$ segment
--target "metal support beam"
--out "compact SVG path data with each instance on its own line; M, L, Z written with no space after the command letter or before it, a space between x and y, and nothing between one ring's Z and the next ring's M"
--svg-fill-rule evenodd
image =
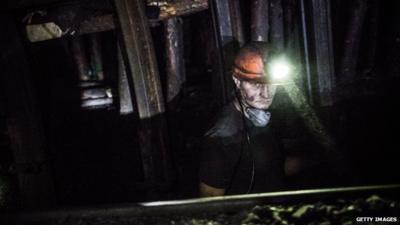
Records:
M368 24L368 31L369 29L368 36L368 48L366 60L367 70L371 70L375 67L378 49L378 41L380 18L380 10L382 2L378 0L374 0L369 4L371 4L370 8L371 12L370 11L371 16L367 19L369 20ZM391 68L399 68L398 66L394 66ZM395 72L391 74L400 74L399 72L395 73Z
M213 10L216 17L215 20L220 38L219 37L222 46L224 46L228 44L234 40L232 27L232 23L231 19L229 1L227 0L213 1L213 2Z
M340 65L340 82L345 84L353 82L356 77L357 71L356 72L359 53L362 31L365 23L365 19L367 12L368 5L368 1L358 0L353 2L352 7L352 12L348 26L346 30L344 46L342 59Z
M104 75L102 57L101 37L99 33L95 33L89 36L90 44L90 59L92 71L92 76L94 76L94 79L100 81L104 80Z
M228 97L233 89L233 82L231 76L228 72L231 71L231 67L233 63L234 57L239 47L239 44L235 36L233 23L236 23L232 19L230 1L228 0L210 0L210 6L213 22L214 33L215 37L218 61L218 73L214 78L214 88L220 96L220 103L223 104L227 102Z
M145 7L143 1L139 0L114 0L115 6L120 27L121 41L121 51L125 62L125 66L127 70L129 83L132 84L136 101L137 110L140 121L138 133L139 137L144 173L145 181L156 184L162 182L168 182L170 178L170 167L168 159L166 139L166 128L163 114L165 110L158 70L152 39L145 11ZM153 198L157 197L156 191L151 189L148 194L148 198Z
M185 75L185 71L183 41L183 37L182 22L179 18L175 17L165 21L164 24L165 29L166 55L167 86L167 102L169 103L173 101L177 97L181 90L182 86L186 79Z
M0 15L0 25L2 29L2 35L0 35L0 45L2 50L0 54L0 58L1 62L0 67L0 80L4 85L7 102L6 108L7 112L8 133L10 137L12 146L19 184L19 192L24 206L34 208L50 206L53 202L54 198L54 189L50 173L50 167L46 149L47 148L41 119L33 88L32 77L24 48L13 15L4 13Z
M334 66L333 55L332 38L331 15L330 4L330 0L312 0L312 15L313 31L312 38L314 41L316 73L316 81L317 85L318 101L320 106L331 106L334 100L332 94L334 87L335 75Z
M251 3L251 40L254 41L263 41L268 42L269 40L268 36L269 34L269 27L270 29L269 22L270 22L269 15L269 0L253 0Z
M188 15L208 9L208 0L176 0L174 1L164 1L165 5L161 6L160 9L160 14L158 20L166 20L173 17L180 16ZM156 4L160 4L158 0Z
M84 45L82 37L76 37L71 40L71 49L76 68L79 78L80 81L87 81L90 79L89 74L90 67L89 64L87 57L86 57Z
M297 12L300 7L299 8L298 1L296 0L285 0L285 6L283 10L284 18L285 47L288 51L292 51L292 49L297 48L298 48L299 40L299 21L297 20L298 16Z
M48 13L41 16L35 14L35 16L40 17L39 21L41 21L38 26L33 22L30 24L26 24L27 35L30 42L35 42L42 41L74 35L80 35L113 30L115 27L113 15L109 14L95 16L81 21L65 21L66 19L63 14L58 14L56 19L52 13L53 18L49 18ZM199 0L195 1L191 0L180 0L178 1L170 2L160 7L160 13L158 18L149 20L151 26L158 25L158 22L167 20L171 18L176 17L193 14L208 9L208 0ZM63 21L64 23L71 24L71 27L62 28L56 23L53 21ZM70 9L65 8L66 13L73 14ZM51 26L46 23L52 23ZM57 10L61 10L57 8Z
M270 30L270 43L271 41L273 47L279 52L284 50L284 34L283 15L282 0L270 0L270 19L271 23Z
M243 27L242 15L241 11L240 0L231 0L230 3L230 8L232 20L232 30L235 41L239 43L239 46L243 46L245 42L244 32Z
M308 41L308 27L306 21L307 21L305 7L305 0L300 0L301 16L302 39L303 45L303 53L304 65L304 69L306 76L306 86L308 97L308 101L310 104L314 104L313 87L312 79L311 78L310 57L309 50L310 52Z
M291 61L294 65L296 69L296 75L297 76L293 77L294 81L301 87L302 91L306 93L304 89L306 86L306 80L302 72L297 72L302 70L302 63L303 59L301 56L301 42L300 44L301 39L300 28L301 23L300 10L299 12L300 6L298 0L284 0L284 13L285 47L285 54L289 57Z
M156 58L149 26L147 20L143 3L139 0L114 0L120 27L122 42L122 53L126 60L125 62L132 78L138 107L138 111L140 119L147 119L165 112Z
M118 42L117 46L118 74L118 85L119 99L120 113L121 115L125 115L133 113L133 105L131 91L129 86L127 74L123 58L122 56L120 44Z

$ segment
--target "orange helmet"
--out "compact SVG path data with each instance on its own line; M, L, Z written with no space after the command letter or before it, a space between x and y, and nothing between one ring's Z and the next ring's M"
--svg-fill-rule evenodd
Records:
M258 42L254 41L241 48L238 53L235 59L233 67L233 76L241 80L250 81L260 83L270 83L270 76L267 71L266 64L267 66L267 61L269 57L269 53L268 44L265 42Z

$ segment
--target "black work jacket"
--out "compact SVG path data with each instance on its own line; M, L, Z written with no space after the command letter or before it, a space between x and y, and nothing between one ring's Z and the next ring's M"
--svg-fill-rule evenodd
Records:
M205 135L202 148L200 163L200 181L208 185L213 187L226 189L226 194L240 194L276 191L283 188L284 168L283 164L284 160L270 123L265 127L256 127L236 109L233 103L229 103L221 112L216 123Z

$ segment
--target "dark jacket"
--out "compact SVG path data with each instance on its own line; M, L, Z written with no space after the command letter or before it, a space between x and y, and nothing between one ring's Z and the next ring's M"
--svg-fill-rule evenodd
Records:
M202 150L200 162L200 181L208 185L213 187L226 189L226 194L241 194L267 192L280 190L283 186L284 171L283 158L272 128L270 124L263 128L256 127L235 108L233 103L229 103L221 112L216 123L205 135Z

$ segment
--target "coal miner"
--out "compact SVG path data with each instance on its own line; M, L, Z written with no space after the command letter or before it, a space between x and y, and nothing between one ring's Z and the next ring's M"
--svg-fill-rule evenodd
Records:
M290 69L283 59L272 53L265 42L251 42L239 50L232 69L232 76L236 89L235 96L231 102L224 107L213 127L206 132L200 160L200 195L204 197L237 194L268 192L283 189L284 167L284 158L274 134L270 121L273 117L269 111L277 89L277 85L282 84L289 73Z

